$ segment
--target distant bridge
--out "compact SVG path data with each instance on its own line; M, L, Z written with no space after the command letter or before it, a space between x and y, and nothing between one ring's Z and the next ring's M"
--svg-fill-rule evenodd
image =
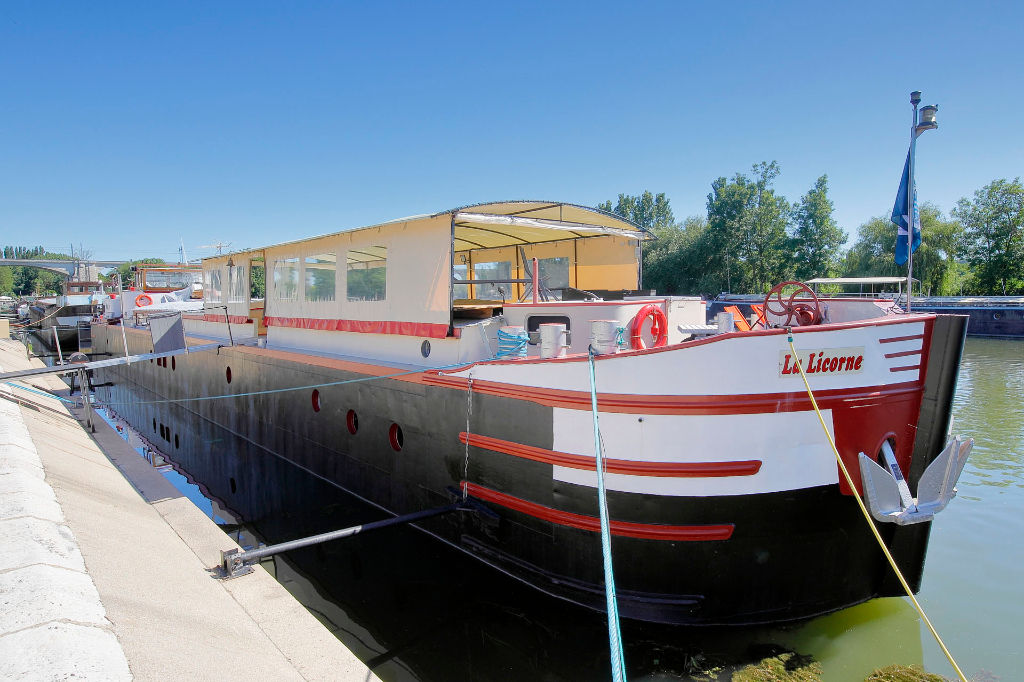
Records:
M52 271L64 273L69 277L73 276L80 267L115 268L130 261L73 260L20 259L0 258L0 266L24 266L35 267Z

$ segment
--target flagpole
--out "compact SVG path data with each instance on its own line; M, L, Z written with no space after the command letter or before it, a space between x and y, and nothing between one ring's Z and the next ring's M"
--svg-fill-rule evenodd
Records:
M913 244L915 224L914 199L915 190L914 179L914 149L916 142L918 118L918 106L921 100L921 91L912 91L911 96L911 102L913 106L913 116L912 120L910 150L908 162L907 212L908 218L908 250L907 299L906 311L911 313L912 283L913 257Z

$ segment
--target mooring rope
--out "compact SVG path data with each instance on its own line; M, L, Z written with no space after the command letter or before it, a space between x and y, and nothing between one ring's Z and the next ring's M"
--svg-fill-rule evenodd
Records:
M15 329L21 329L35 325L39 325L43 321L58 314L63 308L63 305L56 310L52 313L41 318L39 320L31 321L24 323L18 323L10 326ZM40 330L42 329L40 326Z
M607 506L604 471L603 447L598 418L594 352L592 345L588 349L589 369L598 490L601 537L604 571L612 677L614 682L626 682L625 665L616 594L611 552L610 524Z
M521 357L525 357L527 352L527 346L529 339L528 335L524 332L523 334L511 334L499 329L497 332L498 348L495 358Z
M940 647L962 682L968 682L963 673L922 608L883 540L868 510L856 488L844 462L840 455L833 438L826 425L808 381L798 353L793 342L793 337L791 329L787 329L789 345L802 378L813 408L823 429L845 479L867 523L884 554L918 613Z
M4 382L4 385L10 386L24 391L55 399L61 402L73 404L77 404L79 401L71 400L43 391L27 387L23 385L12 382Z

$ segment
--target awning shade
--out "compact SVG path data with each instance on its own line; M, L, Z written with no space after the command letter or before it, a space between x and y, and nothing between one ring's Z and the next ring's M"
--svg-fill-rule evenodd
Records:
M477 248L494 248L539 243L583 237L606 235L614 235L626 238L643 240L651 238L650 234L622 220L608 220L608 224L597 224L593 222L579 222L519 215L459 211L454 214L455 245L456 251ZM591 212L589 217L600 217L597 213Z

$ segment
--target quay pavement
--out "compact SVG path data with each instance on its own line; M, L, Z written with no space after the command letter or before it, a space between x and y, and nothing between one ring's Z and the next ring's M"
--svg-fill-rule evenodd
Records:
M94 435L87 432L63 398L68 387L53 374L16 382L28 391L0 382L0 680L220 680L244 677L278 680L334 680L371 681L379 679L261 567L246 576L226 581L215 580L211 569L219 562L220 550L238 546L99 418ZM27 358L23 344L0 338L0 373L42 365Z

